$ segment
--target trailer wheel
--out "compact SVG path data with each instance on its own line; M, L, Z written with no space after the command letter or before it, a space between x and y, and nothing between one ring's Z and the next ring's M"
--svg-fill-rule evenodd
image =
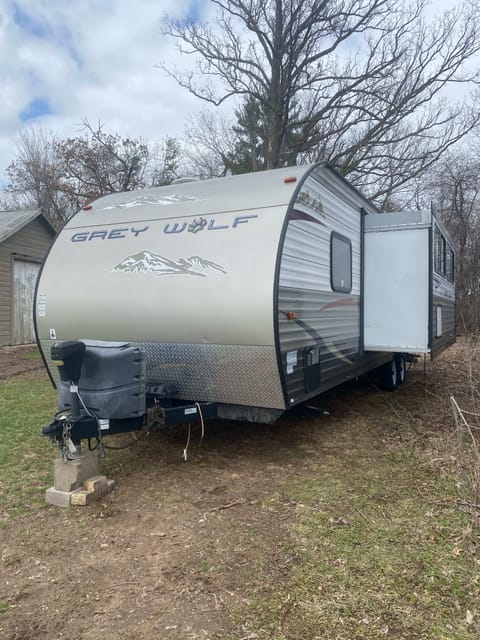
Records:
M387 390L393 391L396 387L398 383L397 378L397 367L396 362L394 358L393 358L381 367L381 383L383 388Z
M403 384L405 380L406 374L406 362L404 354L397 354L395 357L395 361L397 372L397 385Z

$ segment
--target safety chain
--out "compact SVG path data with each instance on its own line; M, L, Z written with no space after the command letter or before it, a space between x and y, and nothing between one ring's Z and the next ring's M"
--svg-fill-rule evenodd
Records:
M71 437L72 423L66 419L63 423L62 434L62 443L59 445L61 457L64 463L68 462L69 456L69 448L68 443L71 442Z

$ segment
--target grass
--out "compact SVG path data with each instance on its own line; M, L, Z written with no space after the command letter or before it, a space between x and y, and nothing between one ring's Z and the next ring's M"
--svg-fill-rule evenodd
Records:
M256 577L247 576L249 606L237 608L236 619L245 636L263 640L346 640L386 638L446 640L475 640L480 637L480 561L478 557L478 530L472 530L471 514L458 507L464 488L453 467L442 467L432 462L441 449L446 459L451 455L451 430L429 432L428 425L412 429L412 437L403 437L410 427L405 421L397 432L392 426L394 417L376 412L373 404L362 403L363 418L352 412L331 423L331 429L319 439L319 450L312 446L313 459L301 462L295 478L281 484L277 495L264 505L265 512L278 509L284 518L287 505L292 505L281 541L265 540L272 532L259 530L252 535L251 553L255 560ZM398 391L396 402L406 401ZM273 544L277 547L275 555L270 555ZM280 569L272 571L274 562Z
M204 539L201 528L195 531L190 579L199 574L197 584L226 600L231 629L221 638L261 640L376 640L380 638L434 640L477 640L480 635L480 561L478 557L478 531L472 532L472 515L458 507L465 490L453 461L452 430L447 429L451 416L439 410L439 401L449 393L421 393L413 383L388 398L396 412L383 405L377 393L360 394L349 409L340 397L341 411L322 420L318 430L296 426L300 441L282 453L268 451L267 462L277 461L279 470L264 474L261 465L246 455L239 468L266 482L265 492L254 493L255 504L246 501L239 508L218 512L218 526L211 537ZM0 521L13 523L18 540L37 538L40 545L44 532L31 517L15 519L18 514L33 513L44 507L44 491L52 482L52 449L48 441L40 435L41 427L49 422L56 406L56 394L47 380L19 380L0 385ZM158 467L158 448L144 447L110 454L103 465L113 477L130 477L137 493L150 490L153 469ZM205 474L215 472L214 453L204 450ZM173 507L189 498L172 492L164 497ZM13 572L19 557L14 553L2 560ZM241 435L254 447L261 439L251 439L245 428ZM10 602L0 600L0 614L7 611ZM222 455L228 457L219 438L216 444ZM28 592L31 585L22 582L21 589ZM75 526L88 525L77 519Z
M29 360L31 359L36 360L40 360L41 356L39 351L40 350L36 349L34 350L22 352L18 354L19 359L25 360Z
M462 534L468 527L468 518L454 506L455 482L439 479L408 446L370 458L372 443L365 442L365 450L331 460L319 477L305 478L282 487L283 496L296 505L294 521L289 527L280 556L289 559L290 572L279 580L278 575L262 576L249 595L253 605L239 615L259 639L292 640L323 638L369 639L386 637L390 638L477 639L480 628L474 617L480 597L478 567Z
M10 608L10 604L8 602L4 601L0 601L0 614L4 613L5 612Z
M44 489L52 483L52 451L48 440L41 435L41 428L49 423L56 410L56 394L49 380L19 380L0 384L0 523L6 519L31 508L32 504L44 503Z

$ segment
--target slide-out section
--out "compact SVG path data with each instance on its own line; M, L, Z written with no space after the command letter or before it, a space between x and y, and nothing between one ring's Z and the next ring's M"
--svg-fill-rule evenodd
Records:
M370 215L365 218L364 306L364 347L366 351L425 353L437 354L455 340L454 254L447 233L429 210Z

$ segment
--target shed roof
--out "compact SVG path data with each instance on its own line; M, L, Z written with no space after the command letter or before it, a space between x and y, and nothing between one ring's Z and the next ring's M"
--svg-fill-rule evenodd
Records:
M39 216L42 216L47 222L53 233L55 232L52 226L43 215L39 209L23 209L25 210L4 211L0 211L0 243L2 243L15 233Z

